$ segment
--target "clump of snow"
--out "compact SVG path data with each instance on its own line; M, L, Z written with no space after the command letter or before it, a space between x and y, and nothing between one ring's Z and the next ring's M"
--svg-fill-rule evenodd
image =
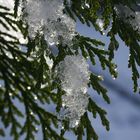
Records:
M99 27L101 32L102 31L104 30L104 21L100 18L99 17L96 21L96 23Z
M64 60L65 61L60 62L60 63L58 67L58 74L59 78L61 81L61 85L63 89L64 90L68 93L72 94L71 93L71 90L76 91L83 91L85 93L84 91L87 86L87 85L89 81L89 74L88 65L85 59L80 55L74 55L70 56L66 56Z
M133 10L131 9L127 6L120 4L118 6L117 4L114 8L118 16L122 19L123 19L123 21L131 25L134 30L138 31L139 34L140 32L140 11L136 11L135 9Z
M63 0L28 0L28 1L24 3L24 8L25 6L24 13L28 14L25 17L25 19L28 24L29 28L28 29L29 35L32 39L33 38L35 37L37 32L44 34L45 40L50 44L56 43L55 44L61 43L64 45L65 45L71 42L73 37L75 34L75 28L76 24L75 21L65 14L63 12L64 9Z
M62 97L62 105L63 107L61 111L60 110L60 115L62 119L69 119L70 121L70 126L73 127L74 127L79 124L80 119L82 115L86 112L86 110L88 103L88 99L87 90L88 86L87 86L89 82L90 74L87 62L86 61L81 55L77 55L72 56L66 56L64 60L65 61L60 62L60 63L57 67L57 75L61 82L61 88L66 92Z
M89 100L89 96L87 94L83 94L83 92L74 92L74 91L70 94L66 94L62 96L62 104L63 108L61 109L60 114L61 119L66 119L67 121L67 118L70 122L70 127L72 127L72 128L77 126L79 124L81 116L83 116L87 109L88 104Z

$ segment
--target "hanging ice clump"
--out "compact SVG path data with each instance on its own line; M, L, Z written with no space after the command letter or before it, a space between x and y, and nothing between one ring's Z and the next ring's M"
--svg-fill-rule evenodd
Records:
M74 127L79 124L80 119L82 115L86 112L87 104L88 106L88 101L87 88L88 88L87 84L89 83L90 73L88 69L88 65L86 61L82 56L78 55L76 56L66 56L64 60L65 61L60 62L59 66L57 68L57 75L61 82L61 86L64 91L66 92L62 97L62 105L63 107L61 111L60 112L60 118L63 119L69 119L70 121L70 126L73 127Z
M117 14L120 18L124 20L124 22L125 22L131 25L133 29L139 32L140 34L140 12L134 9L135 10L133 10L126 6L119 4L120 5L116 5L115 8L114 8Z
M72 19L67 15L63 13L64 8L63 1L64 0L26 0L28 1L24 3L25 10L24 8L24 13L26 13L25 19L29 26L28 29L29 35L32 39L33 38L35 37L37 32L42 33L44 36L46 41L50 44L56 44L61 43L64 45L71 43L72 39L75 34L75 21Z
M103 32L103 35L106 34L102 31L104 31L104 21L100 18L99 17L96 21L96 23L98 26L101 32Z

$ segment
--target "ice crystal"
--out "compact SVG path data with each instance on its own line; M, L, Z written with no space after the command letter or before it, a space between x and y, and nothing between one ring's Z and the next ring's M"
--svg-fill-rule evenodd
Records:
M75 127L79 122L81 117L86 111L87 106L88 104L87 85L89 81L90 74L88 69L88 65L84 58L80 55L76 55L78 56L69 56L65 57L64 61L60 62L59 66L57 68L57 75L61 82L61 86L64 91L66 92L62 97L62 110L60 111L60 115L62 119L69 119L70 121L70 125L71 127Z
M131 25L134 30L138 31L139 34L140 32L140 12L134 9L135 10L133 10L126 6L119 4L120 5L116 5L115 8L114 8L118 16L125 22Z
M27 22L29 26L28 29L29 35L32 39L33 38L35 37L37 32L44 34L45 40L50 44L56 43L55 44L61 43L64 45L65 45L71 42L73 37L75 34L75 24L74 20L70 18L70 17L63 13L64 8L63 1L64 0L28 0L24 5L25 8L24 13L27 13L26 17L25 15L26 22Z

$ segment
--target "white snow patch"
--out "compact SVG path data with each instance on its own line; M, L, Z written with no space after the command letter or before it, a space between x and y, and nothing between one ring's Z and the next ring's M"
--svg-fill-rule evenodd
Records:
M86 61L81 55L77 55L72 56L66 56L64 60L65 61L60 62L59 66L58 66L56 71L57 71L58 78L60 79L62 89L66 92L62 97L62 105L63 107L61 111L60 112L60 117L63 119L69 119L70 121L70 126L73 127L74 127L79 124L80 119L82 115L86 112L86 109L88 105L88 98L87 91L88 87L87 85L89 82L90 74L87 62Z
M63 12L64 9L63 0L28 0L24 5L25 8L24 13L27 13L27 15L25 18L25 19L29 26L28 30L30 38L35 38L36 34L39 33L43 35L44 35L45 40L49 43L47 44L57 44L61 43L64 45L66 45L72 42L72 40L75 34L75 28L76 24L75 21L65 14Z

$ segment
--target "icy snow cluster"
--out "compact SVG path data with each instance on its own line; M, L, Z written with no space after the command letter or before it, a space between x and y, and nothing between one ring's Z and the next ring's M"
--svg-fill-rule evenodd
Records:
M29 35L31 38L35 38L37 32L38 32L44 35L45 40L50 44L57 44L61 43L64 45L69 44L71 43L73 38L75 35L75 28L76 24L74 20L72 19L62 11L64 10L63 0L26 0L28 1L24 3L25 10L24 8L24 13L26 13L25 20L28 24L29 27L28 28Z
M125 22L131 25L134 30L138 31L139 34L140 32L140 11L134 10L136 9L133 10L126 6L119 4L120 5L116 5L115 8L114 8L117 14L120 18L124 20L124 22Z
M76 55L72 56L66 56L64 60L65 61L60 62L60 63L57 67L57 75L61 82L61 86L64 91L66 92L62 97L62 105L63 107L61 111L60 112L60 117L63 119L69 119L70 121L70 126L73 127L77 126L79 123L81 116L86 112L87 104L88 106L87 84L89 83L90 73L88 69L88 65L85 59L80 55Z
M104 21L100 18L99 17L96 21L96 23L98 26L101 32L104 31Z

